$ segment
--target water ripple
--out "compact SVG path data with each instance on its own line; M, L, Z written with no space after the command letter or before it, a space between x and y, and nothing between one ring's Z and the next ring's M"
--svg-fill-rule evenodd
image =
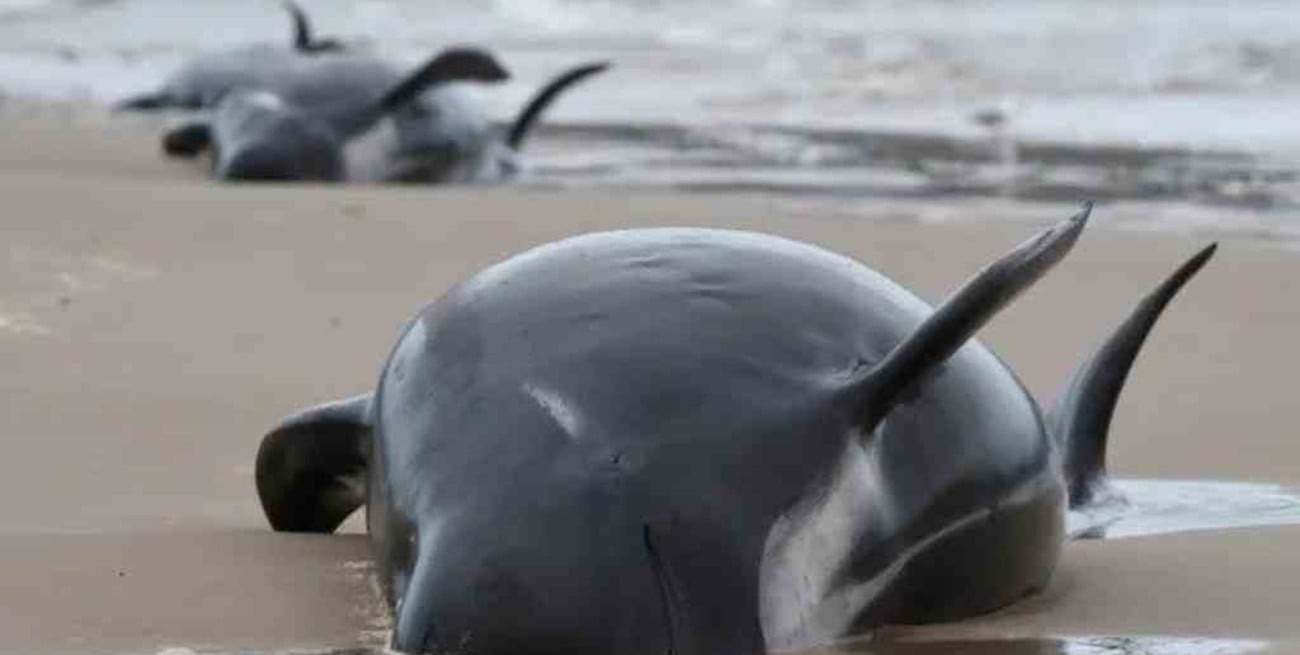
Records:
M1300 525L1300 491L1283 485L1236 482L1127 479L1112 482L1125 499L1083 512L1070 512L1068 533L1081 538L1126 538L1195 531L1265 526Z

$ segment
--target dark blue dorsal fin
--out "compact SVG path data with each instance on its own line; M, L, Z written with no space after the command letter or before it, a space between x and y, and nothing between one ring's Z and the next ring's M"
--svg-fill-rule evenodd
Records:
M595 62L572 68L553 79L534 95L513 121L506 138L506 144L513 150L518 151L544 111L551 105L562 92L583 79L604 71L611 65L607 62Z
M348 49L344 43L334 38L316 38L308 16L303 8L293 0L282 0L282 4L290 16L293 22L293 48L297 51L304 54L316 54L342 51Z
M1076 370L1062 395L1049 414L1049 424L1064 453L1071 509L1093 502L1105 483L1105 456L1109 426L1120 394L1133 364L1147 336L1167 305L1186 283L1205 265L1215 252L1217 244L1211 244L1186 261L1158 287L1141 301L1131 314L1110 336L1093 355Z
M497 82L508 80L510 74L491 54L482 49L469 47L453 47L442 51L402 80L381 98L378 104L379 111L391 111L410 101L431 87L441 84L460 81Z
M852 385L850 391L858 413L859 427L865 432L870 433L911 388L952 355L1001 309L1063 258L1073 245L1086 224L1091 208L1089 202L1074 216L1040 233L982 270L938 307L916 330L888 353L883 360Z
M347 138L367 131L386 115L399 110L418 99L423 93L439 85L455 82L499 82L509 79L509 72L489 53L481 49L469 47L453 47L441 51L395 84L380 98L372 104L357 105L347 102L325 112L329 117L326 122L334 126Z
M294 0L283 0L282 5L289 14L293 22L294 31L293 38L294 49L301 51L310 51L313 41L311 24L305 12Z

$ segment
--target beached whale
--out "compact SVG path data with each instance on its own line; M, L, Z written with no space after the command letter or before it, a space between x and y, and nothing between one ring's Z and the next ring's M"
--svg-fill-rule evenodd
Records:
M188 121L168 131L163 138L164 151L174 156L194 156L211 147L215 150L214 176L222 180L454 182L490 182L508 179L521 171L520 149L542 114L567 87L609 67L605 62L578 66L551 80L526 104L503 137L496 135L486 117L447 86L458 81L496 82L506 79L506 72L483 51L462 48L449 50L374 99L363 95L343 93L332 99L302 99L302 95L257 87L232 91L218 105L210 118ZM371 129L388 137L375 157L349 157L348 148ZM384 118L389 118L387 131L375 127ZM473 57L448 57L456 53L474 53Z
M542 116L561 94L576 84L611 67L608 62L593 62L573 67L547 81L525 104L502 134L477 126L488 126L486 117L480 113L472 116L461 110L456 121L446 120L451 111L444 111L436 122L427 113L421 114L417 108L413 116L396 115L393 124L396 131L395 143L385 154L380 175L384 181L426 183L487 183L511 180L524 170L522 149ZM443 143L455 143L457 148L447 148Z
M1085 226L1088 209L1029 240L986 268L935 309L861 263L810 245L762 234L702 229L645 229L585 235L538 247L474 275L419 312L398 340L372 394L308 409L267 434L257 455L256 486L270 524L279 531L330 532L362 504L382 581L395 610L393 648L405 652L584 655L743 654L781 651L830 642L886 624L953 620L993 610L1044 587L1059 557L1065 513L1107 495L1103 457L1110 416L1137 352L1164 307L1213 254L1214 245L1198 252L1144 300L1081 368L1047 417L1004 363L971 335L1066 254Z
M294 32L289 47L258 44L202 54L185 63L157 89L122 100L115 106L121 110L144 111L167 109L185 109L196 110L214 107L225 94L234 88L264 86L293 75L306 66L310 66L315 58L345 51L347 47L337 39L315 37L307 14L296 3L286 0L283 4L293 20ZM351 72L353 77L361 80L365 71L352 71L358 64L369 69L380 62L371 58L343 58L336 61L327 57L328 61L341 69L334 74L343 75Z
M454 82L498 82L508 79L508 73L488 52L470 48L453 48L443 51L373 100L345 96L312 105L299 105L275 92L257 87L233 90L218 104L211 118L184 123L164 134L163 150L174 156L195 156L208 149L214 150L213 175L222 180L343 181L348 175L346 148L350 140L373 127L377 122L416 101L428 90Z

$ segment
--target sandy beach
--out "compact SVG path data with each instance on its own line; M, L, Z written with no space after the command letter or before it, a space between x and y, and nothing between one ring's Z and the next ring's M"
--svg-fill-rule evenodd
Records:
M155 141L130 126L19 116L0 125L0 195L5 201L0 257L0 426L5 445L0 472L0 653L155 653L171 646L218 652L383 646L383 611L368 582L363 536L284 536L268 530L251 482L253 457L264 430L303 405L369 390L399 329L416 308L475 270L535 244L586 231L632 226L691 225L756 229L816 243L866 262L933 302L1033 230L1025 221L924 224L899 218L895 206L865 203L850 214L822 213L815 202L786 197L612 190L568 192L505 188L223 187L205 180L200 169L161 160ZM1140 358L1115 417L1109 462L1117 476L1258 481L1300 486L1300 441L1294 429L1295 334L1300 333L1300 308L1291 292L1300 270L1300 254L1264 243L1231 239L1165 315ZM987 617L941 627L889 630L895 636L942 640L1048 638L1064 635L1174 635L1268 641L1277 652L1300 652L1300 527L1270 527L1070 544L1048 592ZM1054 398L1071 370L1150 288L1205 241L1195 235L1143 235L1108 229L1105 204L1071 257L981 334L1044 404ZM1073 207L1047 203L1029 208L1047 224L1068 215Z

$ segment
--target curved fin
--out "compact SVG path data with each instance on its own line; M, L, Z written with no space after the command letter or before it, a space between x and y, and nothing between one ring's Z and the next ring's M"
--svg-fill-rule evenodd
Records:
M573 68L550 81L533 97L515 119L507 135L506 144L513 150L519 150L527 136L543 113L565 89L592 75L608 69L610 65L608 62L596 62Z
M310 22L304 10L294 0L283 0L282 5L291 16L294 26L294 33L293 44L295 49L301 51L310 51L313 43L312 32Z
M1120 394L1133 364L1148 334L1167 305L1186 283L1205 265L1215 252L1217 244L1211 244L1185 262L1157 288L1142 300L1131 314L1102 345L1093 356L1077 369L1060 398L1049 414L1049 424L1064 453L1070 507L1074 508L1091 503L1100 496L1105 484L1105 455L1109 426Z
M178 126L166 132L163 137L162 142L163 149L166 154L173 157L194 158L212 146L212 131L209 123L201 121L193 121Z
M1091 203L1086 203L1075 216L1044 231L981 271L950 297L909 336L886 355L883 360L848 389L859 415L859 428L870 434L904 395L953 354L996 313L1064 257L1083 230L1092 207Z
M381 98L378 104L379 111L391 111L412 100L432 86L458 81L500 82L509 79L509 73L492 55L481 49L465 47L445 49L399 83Z
M308 54L326 52L332 52L347 49L343 43L334 38L316 39L313 35L310 20L301 6L292 0L283 0L282 4L291 17L294 25L293 46L296 51Z
M457 47L444 50L397 83L374 104L357 108L345 102L327 121L338 128L346 136L356 135L369 129L386 114L393 112L413 101L430 88L441 84L464 81L497 82L509 79L509 73L492 55L481 49L466 47Z
M370 443L369 410L371 395L368 394L307 409L285 421L263 438L256 460L256 485L264 511L272 527L277 531L331 533L365 501L364 478Z

